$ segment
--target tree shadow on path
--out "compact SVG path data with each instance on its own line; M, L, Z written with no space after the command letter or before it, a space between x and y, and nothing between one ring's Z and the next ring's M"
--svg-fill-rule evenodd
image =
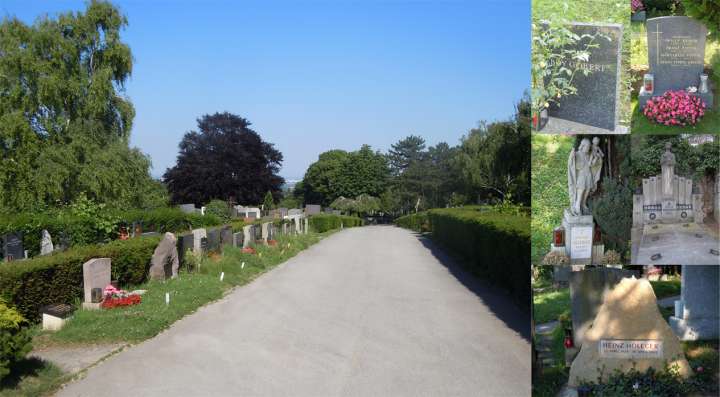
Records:
M428 237L415 233L421 243L427 248L438 261L446 267L453 276L469 290L475 294L491 311L498 319L505 323L506 326L513 330L529 343L531 342L530 321L530 313L523 310L513 302L512 297L504 290L490 285L488 281L483 280L462 267L458 260L454 258L445 251ZM529 287L529 275L530 267L528 263L528 289Z

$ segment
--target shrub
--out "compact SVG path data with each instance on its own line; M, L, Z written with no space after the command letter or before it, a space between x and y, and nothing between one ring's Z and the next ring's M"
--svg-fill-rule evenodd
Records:
M213 200L205 205L205 214L215 216L224 222L229 221L232 217L232 210L229 204L222 200Z
M613 250L622 254L628 252L630 247L632 220L632 190L616 179L609 178L604 180L603 185L603 194L593 198L590 203L591 210L594 218L601 230L603 235L602 239L606 249Z
M431 230L429 222L428 213L425 211L421 212L410 214L397 218L395 222L398 226L418 232L428 232Z
M155 248L160 241L160 237L141 237L123 241L119 240L103 245L91 245L74 248L67 251L22 261L11 262L0 267L0 297L12 303L23 316L33 322L39 321L39 308L45 305L57 303L65 303L72 304L83 295L83 282L82 265L91 258L109 257L112 261L112 279L123 285L139 284L145 280L149 269L150 261Z
M682 0L685 14L704 23L711 32L712 33L717 36L720 32L720 1L714 0Z
M450 209L434 209L428 211L429 223L431 227L433 240L465 259L470 271L509 291L518 303L529 310L530 298L530 218L522 215L501 214L478 207L465 207Z
M341 226L346 227L351 227L362 226L363 220L358 217L340 215L326 214L317 214L309 217L309 227L314 231L320 233L335 229L339 229Z
M0 300L0 381L9 374L11 365L20 360L31 350L31 336L25 319L15 310L7 306L6 303Z
M23 213L12 216L3 216L0 220L0 235L11 232L23 232L23 247L29 251L30 256L36 256L39 252L42 229L48 230L56 246L64 240L67 245L74 246L102 243L116 238L121 224L130 225L134 222L142 222L145 231L152 230L162 233L167 232L174 233L201 227L218 225L222 223L221 219L213 215L187 214L176 208L167 207L150 210L139 210L123 211L103 210L105 215L99 215L96 211L89 209L87 204L82 208L68 208L40 213Z
M705 113L706 105L701 98L691 95L684 91L667 91L662 96L654 97L647 102L645 107L643 113L650 121L659 124L669 126L681 126L694 125L698 123Z

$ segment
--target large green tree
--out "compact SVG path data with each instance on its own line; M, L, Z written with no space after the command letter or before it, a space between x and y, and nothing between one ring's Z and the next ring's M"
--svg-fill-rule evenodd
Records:
M334 150L322 153L319 157L317 162L311 164L306 172L302 182L295 187L303 196L305 203L328 205L339 197L357 197L363 194L377 197L385 191L390 173L385 156L378 152L374 152L369 145L363 145L359 151L347 152L340 150Z
M176 203L193 203L200 205L214 199L233 201L243 204L260 204L268 191L278 201L281 196L281 187L285 180L278 175L283 158L282 154L273 145L262 140L259 134L250 128L251 123L242 117L225 112L206 115L197 120L199 131L188 131L179 145L179 152L176 165L165 172L164 180L171 194L171 202Z
M530 101L526 98L516 106L516 113L512 120L492 123L481 123L477 128L473 129L462 139L457 160L466 189L469 194L486 201L499 200L510 200L514 202L529 205L530 197L529 185L530 163Z
M30 26L15 18L4 18L0 24L0 160L0 209L15 211L40 208L71 201L82 193L95 200L128 207L147 205L145 192L157 192L158 185L149 175L150 159L139 151L127 147L135 109L124 95L124 85L133 70L130 48L120 40L120 32L127 24L126 18L109 2L91 1L84 12L59 14L56 18L42 17Z

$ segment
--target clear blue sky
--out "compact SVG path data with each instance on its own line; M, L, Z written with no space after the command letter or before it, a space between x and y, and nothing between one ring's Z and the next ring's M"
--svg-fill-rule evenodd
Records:
M153 175L158 176L175 163L178 144L185 132L196 128L197 116L224 110L246 117L265 140L273 143L285 156L281 176L297 180L322 151L337 148L356 151L364 142L385 152L393 143L412 133L423 136L430 145L443 141L453 145L480 120L498 120L510 117L515 103L529 86L530 64L530 0L441 1L336 1L249 2L197 1L115 1L130 21L122 37L131 47L135 66L126 90L136 109L131 142L153 158ZM61 1L0 0L0 16L16 16L29 24L40 15L85 8L84 1Z

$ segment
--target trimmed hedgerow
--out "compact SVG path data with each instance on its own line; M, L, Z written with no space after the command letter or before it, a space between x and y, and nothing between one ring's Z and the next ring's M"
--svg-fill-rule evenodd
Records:
M409 229L419 232L430 232L430 227L428 215L426 211L410 214L398 218L394 221L398 226Z
M41 306L57 303L65 303L72 304L83 296L83 279L82 264L93 258L111 257L112 280L117 280L120 285L130 285L142 283L146 279L152 255L161 237L154 236L150 237L141 237L128 240L117 240L107 244L82 246L67 251L20 261L11 262L0 267L0 297L13 304L20 313L30 321L36 322L40 319L39 310Z
M530 278L530 218L521 211L506 213L489 208L475 207L432 209L405 219L399 218L398 226L408 225L412 230L421 230L426 227L430 229L433 240L450 251L463 258L470 271L509 291L520 305L529 308L530 300L529 282ZM423 220L427 216L427 223Z
M121 225L125 224L130 225L134 222L141 222L145 231L170 232L175 233L201 227L218 225L222 223L221 219L211 214L203 215L182 212L179 208L166 207L150 210L134 210L121 212L112 210L100 211L93 211L82 214L74 213L70 210L61 210L42 213L23 213L11 216L4 215L0 217L0 235L12 232L22 232L24 249L28 250L31 257L39 253L42 229L48 230L56 246L65 238L70 246L78 246L101 243L116 239Z
M310 229L316 232L321 233L331 230L341 228L341 224L344 227L354 227L363 225L363 220L358 217L341 215L327 214L317 214L309 217L309 221L308 221Z
M17 311L9 307L0 299L0 381L9 374L11 366L16 362L22 359L32 349L31 337L27 322Z

